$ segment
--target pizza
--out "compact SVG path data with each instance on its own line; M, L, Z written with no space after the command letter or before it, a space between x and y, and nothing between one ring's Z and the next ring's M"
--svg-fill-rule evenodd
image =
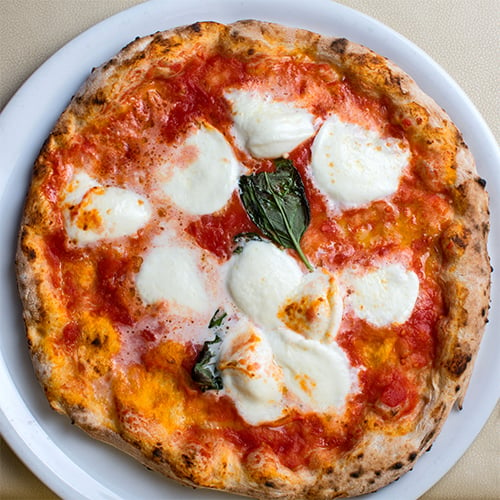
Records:
M461 406L488 314L490 267L487 251L488 203L484 180L478 176L472 155L448 115L391 61L350 41L249 19L228 25L205 21L136 39L90 76L62 114L36 160L21 226L17 258L17 271L29 346L36 374L52 407L95 438L114 445L153 469L186 485L217 489L260 498L334 498L370 493L401 477L431 445L455 403Z

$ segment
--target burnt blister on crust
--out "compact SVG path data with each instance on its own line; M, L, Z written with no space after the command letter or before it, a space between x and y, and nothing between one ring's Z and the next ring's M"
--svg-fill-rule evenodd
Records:
M403 468L404 464L402 462L398 461L389 467L389 469L394 470L398 470L402 468Z
M478 177L477 176L476 181L484 190L486 188L487 182L484 178Z
M363 469L361 468L359 468L359 469L355 471L350 473L350 477L355 479L361 477L364 473Z
M445 366L450 374L456 377L458 377L463 374L467 367L468 363L472 360L472 356L470 353L462 352L461 348L459 347L454 355L451 360L448 361Z
M345 53L349 42L346 38L340 38L333 40L331 44L330 45L331 50L336 53L341 55Z
M197 22L193 24L188 27L193 31L197 33L200 33L201 31L201 24L198 22Z
M153 460L161 462L164 460L163 454L163 450L161 446L155 446L152 451L152 456Z

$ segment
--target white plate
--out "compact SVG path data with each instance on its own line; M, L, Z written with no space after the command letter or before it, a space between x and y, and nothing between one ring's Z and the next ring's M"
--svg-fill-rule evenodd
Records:
M0 317L2 322L0 352L0 430L10 445L34 473L59 495L65 498L112 499L160 498L169 499L230 499L231 495L202 490L194 492L147 470L124 454L89 438L51 410L34 377L24 335L13 264L18 224L33 162L44 140L68 101L92 68L106 61L128 42L137 36L200 20L233 21L246 18L256 18L304 28L329 35L344 36L369 47L393 60L414 77L423 89L445 108L462 131L475 156L481 176L487 179L493 217L490 245L493 266L500 265L500 230L496 218L499 214L500 182L497 171L500 155L494 138L475 108L454 81L432 60L406 39L371 18L328 0L309 0L303 3L283 0L154 0L123 12L93 27L60 50L37 71L16 94L0 116L0 212L2 216L0 258L2 277L0 285ZM499 396L500 365L498 361L500 352L499 338L493 336L493 328L500 326L499 309L493 309L462 412L453 411L431 451L419 460L413 470L398 481L369 497L374 499L417 498L445 474L472 442L490 414ZM492 303L496 303L499 291L498 279L493 281Z

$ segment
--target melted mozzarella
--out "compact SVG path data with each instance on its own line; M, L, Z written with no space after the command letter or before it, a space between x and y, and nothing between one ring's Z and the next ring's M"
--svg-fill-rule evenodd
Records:
M232 398L240 414L248 423L255 425L280 418L285 410L282 400L283 376L281 369L274 363L273 354L269 343L263 333L243 319L224 340L222 345L219 363L225 392Z
M68 236L80 245L88 244L103 239L111 239L134 234L147 223L151 216L151 208L148 201L134 192L126 189L115 187L104 187L85 173L81 172L75 175L67 187L64 201L65 207L65 225Z
M240 166L234 155L232 148L221 133L213 128L203 125L187 138L173 157L173 166L169 163L164 166L164 170L168 172L173 168L173 173L162 184L163 191L181 210L194 215L208 214L222 209L229 200L237 185L240 172Z
M343 308L342 296L336 279L330 274L322 270L317 270L303 276L301 283L294 295L282 304L278 316L287 327L307 338L327 342L333 341L341 324Z
M334 339L341 323L343 307L342 296L336 279L324 270L317 270L311 273L303 274L295 259L272 244L266 242L252 241L245 246L241 255L237 256L230 270L228 282L228 288L237 306L253 321L262 327L271 328L285 325L305 337L323 341L330 341Z
M250 241L244 248L243 252L236 257L229 274L228 285L230 293L238 307L259 326L271 328L280 324L278 313L280 307L288 297L292 295L300 284L303 274L297 262L285 252L280 250L274 245L270 243L257 241Z
M253 424L276 419L285 414L288 409L295 407L305 410L324 411L342 406L352 386L353 377L348 359L335 342L335 337L341 321L343 306L340 288L335 278L325 271L319 270L304 275L296 261L288 254L270 243L251 241L244 248L242 253L234 258L229 270L228 287L234 301L247 318L242 321L251 325L255 322L259 328L252 326L243 333L238 334L230 333L224 342L224 354L221 361L221 367L225 373L224 384L243 418Z
M395 323L404 323L410 316L414 308L419 293L419 280L415 273L406 269L401 264L389 264L373 270L362 272L351 270L344 272L343 279L351 293L346 296L345 301L354 311L357 316L378 327L386 326Z
M372 201L384 198L396 192L402 172L409 160L409 152L400 141L393 138L382 138L376 131L364 128L356 124L341 121L336 115L332 115L323 125L314 141L312 148L312 169L313 175L318 185L325 194L342 206L351 207L363 205Z
M236 136L243 145L256 158L276 158L284 155L294 149L305 140L314 134L313 117L307 110L294 106L293 103L273 100L270 96L263 95L253 91L234 90L224 95L232 105Z
M199 255L193 250L167 242L150 250L144 257L140 270L136 277L136 285L142 301L146 304L153 304L157 302L165 301L175 308L176 312L182 314L184 310L188 315L192 312L205 313L209 312L211 306L205 283L205 277L199 266Z
M304 338L286 329L279 329L274 331L270 339L277 364L283 369L286 389L299 399L299 405L321 411L339 407L343 405L352 385L349 361L341 349L334 343L327 345L317 341Z

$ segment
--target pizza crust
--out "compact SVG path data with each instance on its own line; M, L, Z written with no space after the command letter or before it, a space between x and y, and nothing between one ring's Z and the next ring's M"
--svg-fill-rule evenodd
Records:
M68 417L89 434L126 452L148 467L187 485L226 489L235 493L263 498L306 498L315 499L354 496L374 491L395 480L412 468L419 456L429 449L456 401L461 408L489 309L490 267L486 248L488 229L488 201L484 182L477 175L472 156L447 114L430 98L424 94L410 77L388 60L359 45L344 39L322 36L306 31L248 19L226 26L214 23L198 23L137 39L126 47L112 60L95 70L64 112L46 143L36 164L21 229L17 258L17 270L28 340L36 373L53 408ZM374 430L367 432L353 449L332 461L332 456L318 454L317 471L301 468L293 472L278 462L268 449L255 451L243 468L235 453L221 445L217 459L207 460L194 450L179 450L176 441L155 438L137 421L138 441L110 415L103 414L101 401L87 401L82 405L64 399L52 376L56 356L45 341L51 331L70 321L60 299L60 291L54 285L43 254L43 236L54 223L50 218L51 209L47 201L38 195L50 167L47 158L54 148L65 144L80 123L96 119L103 107L120 105L120 95L134 72L144 72L155 58L162 57L171 62L182 59L183 54L209 49L211 46L239 53L298 54L333 65L339 73L357 83L360 92L386 100L400 111L400 121L409 120L409 134L416 140L428 140L430 131L436 143L428 145L430 149L454 151L453 155L436 155L435 163L422 164L422 176L429 179L429 190L434 188L433 175L455 175L452 189L456 214L452 225L444 231L440 242L445 264L442 276L442 286L449 315L439 323L440 347L432 380L428 381L429 395L416 428L410 434L388 436Z

